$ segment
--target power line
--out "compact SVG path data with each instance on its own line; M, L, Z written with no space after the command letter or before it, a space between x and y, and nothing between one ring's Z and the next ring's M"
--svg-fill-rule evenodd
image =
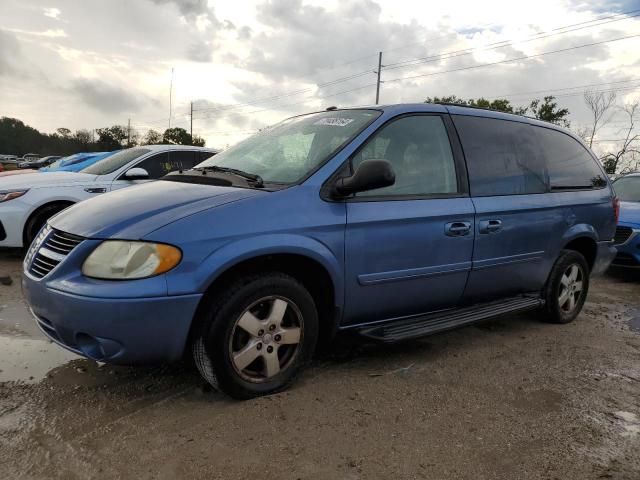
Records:
M625 12L584 22L558 27L551 31L562 30L566 31L554 33L549 33L543 36L538 35L538 37L520 41L511 41L507 40L495 43L483 48L477 49L468 49L451 52L447 52L406 62L401 62L387 65L384 70L389 70L399 68L404 68L404 64L411 62L414 64L427 63L430 61L436 61L447 55L451 57L471 54L475 50L489 50L504 47L518 43L524 43L542 39L550 36L559 35L586 28L591 28L605 24L629 19L640 15L640 9ZM242 103L231 104L217 107L194 109L194 112L201 111L209 111L216 112L248 106L306 93L347 81L371 74L371 70L364 71L318 84L314 87L305 88L272 96L255 99ZM601 22L594 25L590 25L584 26L585 23L592 23L595 22ZM578 27L571 30L567 30L571 27ZM624 15L624 18L615 18Z
M193 112L220 112L266 102L313 91L319 88L323 88L371 74L371 70L367 70L319 84L313 87L254 100L243 103L231 104L217 107L198 109L193 109ZM386 82L390 83L410 79L454 72L513 62L576 49L640 36L639 34L615 39L546 52L540 54L523 56L507 60L443 71L392 79ZM557 28L551 31L562 30L589 23L600 22L596 24L544 36L540 36L516 43L538 40L553 35L565 33L584 28L589 28L617 21L625 20L639 15L628 16L630 13L634 13L640 10L633 10L627 12ZM363 86L320 97L308 97L300 102L274 107L273 110L282 108L287 106L300 104L314 98L318 99L327 98L362 89L377 84L368 84ZM417 62L428 63L423 60L434 58L434 56L411 60L415 65ZM387 67L387 69L400 68L399 63L407 64L410 62L398 62ZM454 54L460 52L465 52L470 49L453 52L447 52L440 54L441 57ZM501 48L509 45L503 45L507 40L492 45L499 45L492 48ZM611 19L622 15L627 17L605 22L603 20ZM346 63L352 63L358 60L371 57L371 55ZM261 112L273 109L267 108L257 111ZM166 121L166 117L156 121ZM171 118L180 116L176 114ZM205 119L212 117L199 117ZM154 124L155 120L148 123ZM398 46L395 50L402 48ZM250 114L256 112L246 112ZM484 50L489 49L485 46Z
M329 98L356 91L371 87L377 85L374 83L371 83L354 88L334 93L329 95L308 97L300 101L282 105L277 105L273 107L269 108L265 108L248 112L244 112L244 115L249 115L266 111L272 111L279 110L286 107L298 105L306 103L310 100L317 100ZM213 115L202 117L195 117L201 120L215 118L221 118L225 116L225 113L222 115ZM231 115L228 112L226 115Z
M199 109L194 109L194 112L209 111L222 111L240 107L253 105L283 98L313 91L313 90L323 88L361 77L365 75L370 75L372 71L369 70L361 72L327 82L319 84L314 87L306 88L283 94L276 95L255 100L243 103L232 104L219 107L215 107Z
M463 56L470 55L477 51L486 51L498 49L539 40L580 30L629 19L640 16L640 12L636 14L592 25L582 26L566 30L571 27L582 24L569 25L555 30L565 29L565 31L544 34L544 32L523 40L506 40L490 44L484 47L470 48L436 54L429 56L388 64L384 69L390 70L443 60ZM639 12L640 10L634 10L629 13Z
M433 72L425 74L421 74L395 78L390 80L385 80L385 83L397 82L412 79L438 75L492 66L515 62L522 60L527 60L544 56L578 49L598 45L625 40L632 38L640 37L640 34L637 34L603 41L590 43L567 48L554 50L531 55L525 55L510 59L476 65L469 66L448 70Z
M587 88L597 86L606 85L610 85L622 83L627 83L631 82L640 81L640 77L635 79L624 80L616 81L606 82L587 84L578 85L570 87L556 88L549 90L550 89L543 90L524 92L507 94L492 96L492 98L513 97L511 96L529 95L534 94L547 93L559 91L570 90L581 88Z
M475 50L487 50L505 47L517 43L521 43L538 40L554 35L558 35L581 29L594 27L609 23L625 20L639 15L640 10L631 10L626 12L555 28L551 32L543 36L543 32L532 38L518 42L501 41L479 49L469 49L443 53L431 56L388 65L385 69L390 70L441 59L470 54ZM271 96L250 100L246 102L207 108L194 108L193 112L219 112L262 103L278 100L286 97L298 95L359 78L371 74L371 70L367 70L321 83L313 87L306 88ZM370 58L374 55L367 55L332 68L354 63L365 58ZM166 117L149 122L152 123L166 121ZM397 50L404 47L398 47L387 51ZM624 15L624 18L616 18ZM566 30L561 32L558 30Z
M640 9L637 9L597 18L573 24L559 27L549 30L551 32L565 29L570 27L577 26L609 19L637 12L640 12ZM387 53L401 49L406 48L429 41L447 37L461 33L457 31L454 31L447 34L435 37L426 38L420 41L414 42L399 47L383 50ZM496 24L490 24L484 23L481 27L476 25L474 29L485 28L489 28ZM536 35L544 33L544 31L536 33ZM494 44L500 43L499 41Z

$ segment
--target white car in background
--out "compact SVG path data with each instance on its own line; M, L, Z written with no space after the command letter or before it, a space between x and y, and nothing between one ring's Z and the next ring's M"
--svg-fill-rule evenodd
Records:
M144 182L158 179L172 171L191 168L217 153L217 150L200 147L171 145L151 145L126 149L112 155L88 167L80 172L56 172L34 173L4 177L0 178L0 247L19 247L28 246L48 219L55 214L73 204L100 194Z

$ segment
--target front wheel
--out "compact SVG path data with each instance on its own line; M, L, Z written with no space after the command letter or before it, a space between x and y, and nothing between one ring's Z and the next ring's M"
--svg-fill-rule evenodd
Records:
M313 299L307 290L296 279L281 273L271 273L263 275L240 279L221 294L212 298L208 312L204 313L199 334L195 337L192 347L195 362L201 374L210 384L235 398L246 399L277 392L287 387L312 356L318 338L318 323L317 312Z
M544 294L545 302L545 316L548 321L555 323L568 323L574 320L580 312L586 299L589 287L589 267L583 255L578 252L570 250L563 250L553 267L548 279Z

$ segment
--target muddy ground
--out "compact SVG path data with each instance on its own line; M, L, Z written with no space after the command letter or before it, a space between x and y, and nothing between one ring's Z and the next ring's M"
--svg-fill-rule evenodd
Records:
M80 359L47 342L37 330L20 299L20 254L1 252L0 272L13 275L14 285L0 287L0 479L35 478L84 479L88 478L335 479L589 479L593 478L640 479L640 275L611 274L593 281L587 305L577 321L568 325L548 325L529 315L513 316L398 346L377 346L346 339L316 360L289 392L241 403L206 389L190 367L115 368Z

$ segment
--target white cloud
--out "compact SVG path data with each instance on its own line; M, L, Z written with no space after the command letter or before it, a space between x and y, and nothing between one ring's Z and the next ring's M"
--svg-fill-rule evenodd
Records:
M529 92L512 98L517 105L561 88L559 102L570 109L575 124L587 121L579 90L565 90L572 86L640 78L640 63L637 59L640 40L632 39L516 62L453 72L445 72L637 33L640 18L623 19L592 28L582 22L632 9L633 5L577 0L539 0L534 3L492 0L485 1L421 2L414 0L264 0L217 2L202 0L84 0L56 0L55 8L41 0L31 0L36 7L25 7L23 0L4 0L0 29L12 33L12 47L0 48L0 92L3 115L16 116L35 127L52 132L56 127L91 128L125 122L130 114L134 125L164 129L168 122L169 71L175 67L172 124L188 128L188 103L195 101L194 129L215 146L234 142L249 132L289 115L333 105L345 106L373 103L377 51L384 50L383 63L389 65L413 58L433 57L428 61L383 70L382 102L422 101L428 96L456 95L470 97ZM585 27L562 35L555 28L578 23ZM64 11L65 29L51 29L51 19L59 19ZM437 57L439 53L469 50L469 54ZM551 32L555 35L530 41L538 32ZM509 40L520 42L497 49L495 43ZM390 83L392 79L418 75L425 76ZM624 90L619 97L635 95L634 90ZM45 15L32 15L34 8ZM22 75L19 83L11 76Z
M61 10L57 8L53 7L44 7L43 10L44 16L58 20L61 14Z
M19 29L8 28L4 30L15 33L32 36L38 37L55 38L63 38L68 36L66 32L62 29L49 29L42 31L31 31Z

